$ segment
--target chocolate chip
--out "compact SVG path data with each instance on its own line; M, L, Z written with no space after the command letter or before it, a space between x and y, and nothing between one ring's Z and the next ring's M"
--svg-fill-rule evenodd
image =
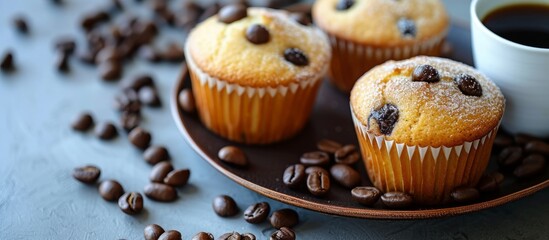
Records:
M156 224L149 224L151 225L147 225L144 229L144 239L147 240L158 240L158 239L165 231L162 227Z
M306 177L304 165L300 164L296 164L290 166L286 168L283 174L283 183L287 186L291 188L296 188L300 187L305 180Z
M286 227L281 227L281 228L271 234L273 235L270 236L270 240L295 240L296 238L295 232L291 229Z
M191 240L214 240L214 236L210 233L204 232L200 232L198 233L194 236L193 236Z
M361 184L361 178L359 173L354 169L347 165L343 164L334 164L330 169L331 176L341 185L347 188L353 188Z
M539 153L544 155L549 156L549 144L541 141L535 140L530 142L529 142L525 145L524 150L529 153Z
M351 190L352 199L357 202L365 206L371 206L376 203L379 199L381 195L381 191L374 187L365 186L361 187L356 187Z
M64 53L60 53L55 63L55 66L58 71L64 73L66 73L70 71L69 61L68 54Z
M342 144L339 143L335 141L328 139L322 139L316 143L318 144L316 145L319 150L332 154L333 154L342 147Z
M181 108L185 111L189 113L193 113L195 110L195 102L192 90L188 89L184 89L179 93L178 98L178 102Z
M523 152L522 148L517 146L512 146L503 149L498 156L497 161L500 167L504 169L511 169L520 164L522 158Z
M327 153L320 151L316 151L312 152L308 152L303 154L300 158L300 163L307 166L313 166L328 165L330 162L330 157Z
M162 183L167 175L173 170L173 167L171 163L166 161L162 161L154 165L149 176L149 178L151 182L155 182Z
M289 48L284 51L284 56L285 60L297 66L304 66L308 65L308 59L306 55L299 49L295 48Z
M384 205L390 208L397 209L401 209L410 207L413 203L414 202L412 196L406 193L400 192L387 192L387 193L382 194L381 199Z
M223 161L237 166L243 167L248 165L248 161L246 156L244 152L239 148L234 146L226 146L222 148L221 148L218 153L218 158Z
M308 174L307 179L307 188L309 192L315 196L322 197L320 196L325 196L330 190L331 185L330 178L330 177L327 171L322 169L323 170L318 170L312 171Z
M85 165L87 166L78 167L73 170L72 176L77 180L83 183L87 184L91 184L96 182L99 177L101 173L100 169L98 167L91 165Z
M110 140L116 137L118 134L116 127L110 122L104 122L97 125L94 130L96 136L103 140Z
M163 182L166 184L176 187L178 187L186 185L190 176L190 172L191 173L189 169L182 169L178 170L174 170L168 173L166 177L164 178Z
M148 86L147 86L140 88L138 94L140 102L149 106L151 106L156 107L161 105L160 99L157 92L155 88Z
M416 81L427 82L432 83L440 81L440 77L438 72L435 68L430 65L420 65L415 68L412 75L412 81Z
M72 121L71 128L77 131L86 131L90 129L94 123L93 118L90 113L85 112L80 114Z
M131 143L136 147L143 150L150 146L151 139L152 137L150 133L140 127L136 127L129 133L128 137Z
M378 123L379 129L382 134L389 135L391 134L395 125L398 121L399 117L399 110L395 105L391 104L386 104L381 107L372 111L368 119L368 127L372 126L371 125L370 118L373 118Z
M120 123L123 129L127 132L129 132L135 128L138 127L141 119L140 114L138 113L128 111L124 111L121 116L120 121Z
M98 69L99 69L100 75L103 80L108 81L112 81L120 79L122 75L122 66L119 62L115 61L107 61L105 62L100 62Z
M109 201L116 201L124 194L124 190L122 186L117 181L113 180L106 180L102 182L101 183L98 189L101 196L104 200Z
M231 4L226 6L225 6L219 10L218 17L219 21L220 21L227 24L237 21L243 18L247 17L247 10L246 6L239 4Z
M406 18L400 18L397 23L397 26L400 32L403 37L415 37L416 35L416 26L414 21L410 19Z
M457 84L459 89L464 95L471 96L475 96L479 97L482 96L482 88L481 86L473 76L463 73L457 75L454 79L454 80Z
M249 26L247 30L246 31L246 39L250 42L257 45L262 44L269 42L270 38L270 34L268 30L262 25L258 24L254 24L250 26Z
M266 220L269 214L270 210L270 205L266 202L260 202L252 205L247 208L244 212L244 217L245 221L246 221L253 224L257 224L262 222Z
M158 239L159 240L182 240L182 237L180 232L175 230L170 230L168 231L163 233Z
M309 16L303 13L292 13L289 17L302 25L306 26L310 26L312 23L312 22Z
M144 194L149 198L156 201L165 202L170 202L176 200L177 196L177 192L174 187L161 183L150 183L144 187Z
M354 5L355 1L353 0L339 0L336 5L336 9L340 11L349 9L350 8Z
M233 198L229 196L225 195L220 195L213 199L212 205L214 212L218 215L222 217L226 217L233 216L237 214L239 210L237 205Z
M271 224L274 228L279 229L283 227L292 227L298 224L299 220L299 217L296 211L293 210L288 208L284 208L286 209L281 209L276 211L272 213L269 219Z
M355 145L350 144L344 146L335 152L335 162L348 165L352 165L356 163L360 159L360 155L356 149Z
M13 21L15 27L17 31L24 34L28 34L29 32L29 28L26 19L22 16L17 16L19 17L15 17Z
M539 154L531 154L526 157L522 160L522 164L515 168L514 172L513 170L513 175L520 179L524 179L533 177L538 175L542 173L545 167L545 163L546 161L544 156Z
M127 214L132 215L140 213L143 209L143 198L141 194L136 192L129 192L124 194L119 198L118 203L119 207L123 212Z
M5 72L11 71L15 69L14 59L12 51L7 51L4 55L1 61L0 65L0 69Z
M143 154L143 156L146 162L152 165L154 165L162 161L168 161L170 158L168 150L165 147L161 146L151 146L147 148Z
M466 203L471 202L479 198L480 197L480 193L479 192L476 188L468 187L459 187L455 189L450 193L451 198L456 202L461 203Z

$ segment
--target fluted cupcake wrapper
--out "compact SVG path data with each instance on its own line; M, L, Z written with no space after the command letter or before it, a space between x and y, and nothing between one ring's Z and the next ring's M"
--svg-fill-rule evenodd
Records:
M436 56L440 55L443 43L446 35L446 31L440 35L418 44L393 47L379 47L363 44L356 43L342 39L332 34L328 34L332 49L332 58L329 73L331 82L344 92L350 92L357 79L370 69L389 60L401 60L420 55Z
M386 139L384 135L377 136L368 132L367 126L363 125L352 112L354 123L366 168L370 179L375 186L385 192L396 191L406 192L412 195L417 204L432 205L444 203L450 200L450 192L457 187L464 186L475 186L483 174L488 164L492 147L499 125L482 137L473 141L450 147L442 146L438 147L409 145Z

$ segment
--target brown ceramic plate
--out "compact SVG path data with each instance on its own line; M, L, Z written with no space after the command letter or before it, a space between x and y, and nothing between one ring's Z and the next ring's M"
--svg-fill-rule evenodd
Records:
M292 190L284 186L281 180L282 174L286 167L299 161L300 155L304 152L316 149L315 145L318 140L328 138L342 143L358 144L350 114L348 96L339 92L328 83L324 83L320 90L310 121L306 126L297 136L284 142L266 146L247 146L228 141L216 135L205 128L200 121L197 115L184 112L177 105L177 95L183 87L189 87L190 83L182 77L176 83L171 102L172 113L178 127L189 143L202 157L223 174L243 186L270 198L292 205L320 212L331 214L364 218L395 219L410 219L429 218L461 214L497 206L524 197L549 186L549 172L547 168L541 176L524 182L518 182L511 177L507 177L501 187L501 192L490 196L484 196L477 202L467 205L450 205L433 208L422 208L406 210L392 210L386 209L379 203L371 208L364 207L352 201L350 191L334 184L328 196L321 198L314 197L305 190L298 191ZM468 28L452 26L448 39L454 49L453 54L449 57L465 63L472 64L469 29ZM241 147L248 155L251 165L245 169L237 168L221 162L217 157L218 150L227 145L235 145ZM364 170L364 166L361 161L357 167L363 176L362 185L371 185ZM491 164L488 170L489 172L497 167Z

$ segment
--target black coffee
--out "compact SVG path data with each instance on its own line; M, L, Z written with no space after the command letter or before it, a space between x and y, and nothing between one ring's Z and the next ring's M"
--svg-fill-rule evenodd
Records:
M535 4L520 4L516 5L511 5L497 9L488 14L482 21L485 26L493 32L502 37L508 40L524 45L541 48L549 48L549 5Z

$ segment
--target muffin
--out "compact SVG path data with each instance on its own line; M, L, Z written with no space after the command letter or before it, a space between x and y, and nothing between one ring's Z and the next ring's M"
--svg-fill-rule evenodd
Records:
M221 136L233 141L249 144L267 144L289 138L302 129L309 116L321 82L320 80L327 72L331 55L328 39L322 31L304 22L284 11L262 8L247 8L241 5L229 5L220 10L220 12L201 23L190 33L185 45L185 53L192 83L192 88L200 118L206 127Z
M399 191L411 194L417 203L427 205L445 203L450 200L449 193L458 186L476 186L489 161L491 149L504 111L505 100L500 90L492 81L469 66L446 59L421 56L402 61L389 61L370 70L359 79L351 92L350 101L353 120L368 174L373 184L384 192Z
M315 23L328 34L331 43L333 55L329 72L331 81L340 89L345 92L349 92L357 79L370 69L388 60L399 60L421 55L435 56L440 55L443 42L449 27L449 20L444 7L440 0L408 0L402 1L386 0L317 0L313 7L313 18Z

